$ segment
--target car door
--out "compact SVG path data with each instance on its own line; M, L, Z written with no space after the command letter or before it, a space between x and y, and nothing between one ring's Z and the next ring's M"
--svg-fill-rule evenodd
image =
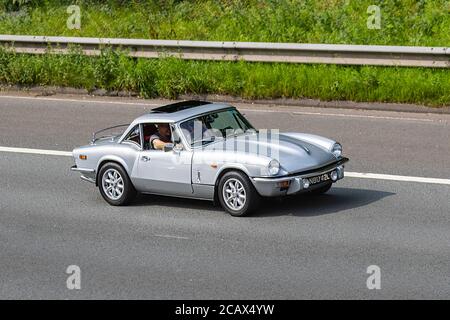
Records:
M140 189L145 192L181 196L187 196L192 195L193 191L191 181L191 174L192 152L184 148L180 150L176 148L170 151L154 150L144 150L139 153L138 164L137 177L139 181Z

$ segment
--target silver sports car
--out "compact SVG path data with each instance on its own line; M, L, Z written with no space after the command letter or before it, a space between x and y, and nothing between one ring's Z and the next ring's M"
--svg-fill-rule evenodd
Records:
M130 124L112 127L95 132L90 144L72 150L75 163L71 170L81 172L81 178L96 185L104 199L111 205L125 205L133 199L137 192L207 200L218 203L233 216L243 216L255 210L262 197L275 197L307 192L312 193L326 193L333 183L344 177L344 164L349 160L342 156L342 146L335 141L316 135L301 133L281 133L277 130L256 130L235 107L225 104L200 101L185 101L159 107L136 119Z

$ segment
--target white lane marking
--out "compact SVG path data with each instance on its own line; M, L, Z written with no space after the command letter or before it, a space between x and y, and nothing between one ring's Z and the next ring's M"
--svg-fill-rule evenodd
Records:
M391 175L383 174L367 173L349 172L345 172L345 177L366 179L387 180L396 181L424 183L437 184L450 185L450 179L431 178L410 176ZM4 147L0 146L0 152L23 153L32 154L61 156L72 157L72 153L65 151L50 150L38 149L20 148Z
M0 152L22 153L31 154L47 155L64 156L70 157L72 156L72 152L61 151L55 150L33 149L25 148L20 148L4 147L0 146Z
M368 179L387 180L396 181L413 182L424 183L435 184L439 184L450 185L450 179L431 178L419 177L410 176L390 175L383 174L365 173L349 172L345 172L345 177L358 178Z
M376 119L391 120L397 120L412 121L433 122L433 120L431 119L408 118L406 117L392 117L384 116L362 115L355 115L345 114L323 113L301 112L293 112L293 114L305 115L309 115L330 116L339 117L360 118Z
M415 121L428 122L436 122L435 120L429 119L423 119L403 117L374 116L368 115L361 115L339 114L331 113L311 112L307 112L293 111L295 112L280 110L257 110L251 109L239 108L240 111L248 112L263 113L289 113L303 115L330 116L338 117L359 118L393 120ZM100 104L126 105L143 106L148 106L152 107L161 106L161 104L134 102L109 101L101 100L95 100L73 99L59 98L37 97L30 97L14 96L0 95L0 98L13 99L39 100L50 101L62 101L82 103L83 102L87 103Z
M108 104L123 105L149 106L161 106L161 104L148 103L130 102L111 101L97 100L72 99L58 98L36 97L28 97L12 96L8 96L0 95L0 98L15 99L35 100L54 101L74 102L81 103L85 102L86 103Z
M189 240L189 238L187 237L178 236L168 235L164 235L157 234L153 235L156 237L169 238L176 239Z
M286 113L290 113L300 115L328 116L336 117L355 118L379 119L386 120L397 120L412 121L431 122L435 122L434 120L430 119L411 118L405 117L392 117L384 116L362 115L338 114L333 113L311 112L296 111L292 112L288 111L265 110L261 110L243 109L239 108L239 110L244 112L267 113L277 113L281 112Z

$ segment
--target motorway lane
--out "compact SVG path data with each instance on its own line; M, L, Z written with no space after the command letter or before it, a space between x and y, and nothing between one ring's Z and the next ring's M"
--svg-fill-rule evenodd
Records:
M107 206L93 186L80 181L77 175L68 170L72 163L70 157L0 153L0 172L2 183L0 197L0 298L9 298L272 298L286 299L307 298L448 298L450 294L450 223L449 186L402 182L355 179L348 178L336 185L329 194L314 198L300 197L283 201L266 201L262 209L253 217L240 219L231 217L208 202L142 195L131 207L118 208ZM282 130L310 131L335 137L342 141L352 160L348 167L353 171L418 175L449 178L448 155L449 128L446 116L410 115L411 121L364 118L344 118L314 115L293 115L291 109L278 108L268 113L246 111L248 117L259 127L280 125ZM90 131L112 124L128 121L145 110L140 106L47 101L0 99L0 146L41 148L67 150L88 140ZM65 286L65 268L71 264L80 265L82 272L82 291L68 291ZM377 291L366 289L366 267L372 264L380 265L382 273L382 289ZM375 165L369 158L370 148L394 152L395 157L384 154L386 160ZM420 150L412 140L429 142L435 136L435 142ZM342 111L344 115L372 115L375 113ZM425 137L415 136L412 132L421 132ZM255 107L241 106L247 110Z
M256 128L277 128L281 131L292 131L314 133L335 139L343 144L345 153L351 160L347 167L349 171L366 172L450 179L450 166L447 161L450 157L450 115L399 113L395 112L363 111L310 108L269 107L238 104ZM129 123L136 117L164 102L160 100L147 101L127 99L115 99L99 100L95 103L79 101L65 101L5 98L0 96L0 146L47 149L70 151L76 146L87 144L90 140L92 132L116 124ZM343 115L348 117L324 116L319 112ZM307 111L315 114L294 114L299 111ZM370 118L375 116L395 118L394 119ZM87 97L88 101L97 100ZM134 102L139 105L129 105ZM48 99L58 99L63 97L52 98Z
M142 195L131 207L110 207L105 203L92 185L82 182L67 170L71 158L33 155L1 154L2 174L0 249L1 298L162 298L173 299L242 298L259 299L276 298L285 299L308 298L448 298L450 294L450 225L448 195L439 185L349 179L337 184L329 194L315 198L299 197L281 202L268 200L261 211L249 218L233 218L208 202ZM82 269L82 290L70 291L65 288L65 268L73 263ZM382 273L382 289L377 292L366 288L366 267L373 264L380 266Z

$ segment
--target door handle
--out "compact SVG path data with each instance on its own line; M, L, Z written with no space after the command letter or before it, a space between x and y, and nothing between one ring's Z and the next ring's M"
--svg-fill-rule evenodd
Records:
M150 157L144 156L142 156L141 159L142 161L146 162L150 161Z

